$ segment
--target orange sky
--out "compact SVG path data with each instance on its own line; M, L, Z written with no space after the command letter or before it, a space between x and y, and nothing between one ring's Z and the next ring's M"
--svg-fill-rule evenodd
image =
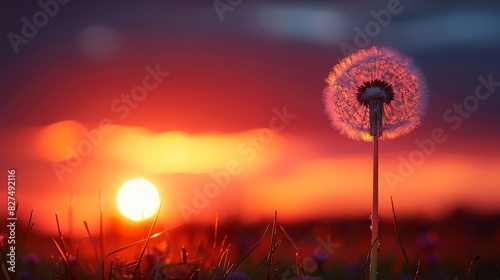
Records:
M3 130L2 134L17 135L6 144L11 146L5 155L6 161L17 167L19 182L16 198L21 204L19 215L26 218L32 208L35 219L49 231L55 231L54 213L58 212L63 227L68 227L68 207L72 195L74 230L83 230L83 219L92 227L97 228L98 208L98 192L102 193L104 218L120 217L115 200L118 189L128 178L145 177L158 187L163 204L161 214L163 224L174 224L188 222L212 223L216 213L254 223L270 216L278 209L282 221L289 221L369 215L371 208L372 156L369 150L372 144L353 141L353 145L368 150L363 152L323 156L313 139L275 131L265 127L232 133L218 133L190 134L178 131L155 133L144 128L115 125L111 133L97 133L98 124L92 125L71 121L64 121L47 126L13 130ZM500 168L499 157L463 155L436 152L420 159L416 156L410 161L410 153L417 153L414 147L407 150L384 152L384 147L398 140L389 140L380 142L380 210L382 217L390 217L390 195L394 197L398 214L402 216L423 216L437 218L460 205L483 211L500 211L499 197L494 195L499 183L495 174ZM78 149L84 152L66 162L65 157ZM95 142L91 143L87 135L92 135ZM89 153L85 153L87 146L93 150ZM19 149L15 147L32 147L32 149Z

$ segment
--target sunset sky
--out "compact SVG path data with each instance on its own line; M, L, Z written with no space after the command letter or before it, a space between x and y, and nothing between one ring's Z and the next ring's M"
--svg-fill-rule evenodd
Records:
M427 4L421 1L271 1L242 1L240 5L215 7L211 1L150 3L109 1L104 4L73 1L63 4L54 0L50 17L35 17L39 24L34 30L23 26L44 8L32 0L2 4L0 87L2 99L0 103L1 173L15 167L18 181L16 199L20 203L19 215L26 218L33 208L35 219L49 231L55 230L54 213L59 212L64 227L68 227L68 206L73 206L74 228L83 228L82 220L97 222L100 190L105 218L120 217L115 200L119 188L128 179L143 177L157 185L163 203L160 215L164 224L188 222L212 223L216 213L251 223L270 218L276 209L285 222L368 215L371 209L372 143L347 139L332 127L324 111L322 93L329 70L345 55L342 46L365 47L373 44L396 48L405 55L411 56L426 77L430 96L429 108L421 126L408 135L380 142L380 208L383 217L390 215L390 196L393 196L399 215L439 218L460 205L484 212L500 212L500 151L498 144L500 121L500 7L499 3L471 4L466 1Z

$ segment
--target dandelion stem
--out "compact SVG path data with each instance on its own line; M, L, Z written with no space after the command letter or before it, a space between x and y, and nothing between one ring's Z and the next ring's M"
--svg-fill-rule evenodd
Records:
M373 98L369 100L369 124L370 134L373 136L377 137L381 137L382 135L382 129L383 127L382 122L382 118L384 113L383 106L383 100L378 98Z
M372 236L371 243L376 245L371 248L370 267L370 280L377 280L377 274L378 252L379 248L378 218L378 136L374 134L373 139L374 154L373 159L373 198L372 221Z

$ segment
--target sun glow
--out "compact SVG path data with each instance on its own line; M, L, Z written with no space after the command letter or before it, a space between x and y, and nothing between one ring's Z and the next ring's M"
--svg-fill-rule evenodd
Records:
M117 202L119 210L123 215L132 220L137 221L149 218L149 217L153 216L158 209L160 204L160 200L157 189L152 183L142 178L137 178L129 180L123 184L117 195Z

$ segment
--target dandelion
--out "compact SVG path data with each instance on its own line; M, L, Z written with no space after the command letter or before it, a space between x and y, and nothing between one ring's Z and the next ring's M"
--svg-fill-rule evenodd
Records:
M420 124L424 116L428 101L428 96L425 81L419 69L410 58L402 56L396 50L374 46L367 49L363 49L345 58L335 65L326 80L328 85L323 93L326 110L334 127L347 137L358 140L373 141L374 148L373 165L373 206L371 219L372 243L370 258L370 279L377 279L377 268L379 244L378 227L378 139L392 139L408 133Z
M425 113L428 101L425 82L419 70L414 64L410 58L402 56L396 50L378 47L372 47L368 49L363 49L340 61L333 69L326 80L328 84L324 91L324 102L326 106L326 110L332 122L333 126L352 139L370 141L374 135L382 140L395 138L408 133L419 125Z

